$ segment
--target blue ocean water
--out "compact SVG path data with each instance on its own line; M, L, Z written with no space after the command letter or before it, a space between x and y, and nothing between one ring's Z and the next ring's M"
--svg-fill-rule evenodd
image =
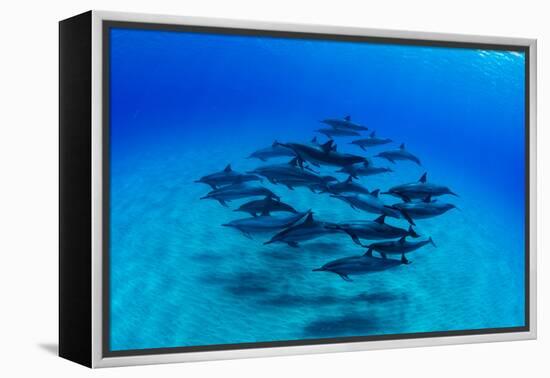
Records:
M524 84L525 58L523 53L456 48L429 47L122 29L111 29L111 111L110 338L112 350L121 350L291 340L524 326L524 270L524 163ZM321 126L319 119L348 116L396 143L365 152L348 143L354 138L337 138L339 150L368 157L403 143L422 160L422 168L410 162L391 163L373 157L376 165L393 167L394 173L361 178L360 183L372 190L418 180L425 171L430 181L450 186L460 197L439 197L460 207L435 218L417 221L416 230L424 237L432 236L438 247L426 246L408 255L413 263L383 272L355 276L347 283L335 274L311 271L332 260L365 253L344 234L331 235L303 243L298 250L283 244L262 245L271 235L248 237L220 224L248 216L231 210L248 200L231 201L229 210L213 200L200 200L211 188L193 181L230 165L241 173L264 164L287 161L283 158L265 163L246 157L255 150L272 145L273 140L308 142ZM375 215L357 211L325 194L315 194L304 188L289 189L267 182L263 184L301 212L312 208L316 219L331 221L375 219ZM321 172L346 179L333 168L323 167ZM390 219L388 223L406 228L406 221ZM388 204L399 202L395 197L382 196Z

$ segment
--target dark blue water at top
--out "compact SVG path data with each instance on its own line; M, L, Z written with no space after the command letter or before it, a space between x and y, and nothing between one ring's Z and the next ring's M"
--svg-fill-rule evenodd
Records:
M524 91L525 58L522 53L458 48L428 47L243 36L115 29L111 30L111 341L113 350L251 342L519 326L524 324ZM438 248L425 247L410 256L414 263L399 270L355 277L351 284L335 275L310 271L333 259L364 253L345 236L329 236L307 243L297 250L281 245L263 246L266 237L250 239L220 224L245 216L231 210L244 201L235 201L228 210L212 200L198 200L211 189L193 181L230 164L238 171L247 171L263 163L245 158L255 150L279 141L309 141L321 126L319 119L348 116L396 143L366 153L348 144L353 138L337 138L339 150L369 156L403 143L422 160L422 168L404 161L392 166L395 173L361 179L370 190L418 180L427 171L429 180L450 186L460 197L441 198L460 207L437 218L417 221L420 234L433 237ZM317 218L326 220L373 219L373 214L359 213L337 200L302 189L291 191L279 185L265 184L299 210L313 209ZM377 165L390 166L388 162L375 158ZM336 175L333 168L323 168L324 173ZM389 204L398 199L385 197ZM402 220L392 224L405 226Z

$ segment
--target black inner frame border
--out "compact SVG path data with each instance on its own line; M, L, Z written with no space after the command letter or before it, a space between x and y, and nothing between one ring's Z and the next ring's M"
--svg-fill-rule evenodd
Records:
M102 192L103 196L102 207L102 231L103 235L102 248L102 357L117 357L177 353L253 349L345 343L458 336L496 334L530 331L530 165L530 46L468 42L464 42L386 37L377 37L306 32L296 32L220 27L184 25L103 20L102 25L102 136ZM112 28L195 33L293 39L356 42L379 44L406 45L430 47L459 48L504 51L514 51L524 53L525 71L524 136L525 168L525 227L524 231L525 247L525 269L524 273L525 299L525 326L412 333L291 340L195 346L169 347L111 351L110 346L110 257L109 253L110 239L110 32Z

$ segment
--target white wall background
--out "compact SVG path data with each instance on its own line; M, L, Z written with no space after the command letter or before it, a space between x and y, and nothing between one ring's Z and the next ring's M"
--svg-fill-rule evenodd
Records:
M173 377L289 377L293 376L328 377L357 376L442 377L492 376L496 377L549 376L550 337L547 294L550 283L546 261L548 224L543 220L548 206L544 191L548 190L549 134L547 127L549 76L544 69L549 67L546 44L550 39L549 5L546 1L468 0L455 1L427 0L330 1L312 0L194 0L46 1L19 1L3 2L0 41L0 178L0 304L0 376L9 377L28 376L76 377L93 375L103 377L125 376L138 377L154 376ZM535 341L337 354L111 369L92 372L55 356L57 340L57 224L58 158L57 107L58 21L89 9L99 9L321 24L539 38L539 89L538 94L539 128L539 216L538 220L539 240L539 340Z

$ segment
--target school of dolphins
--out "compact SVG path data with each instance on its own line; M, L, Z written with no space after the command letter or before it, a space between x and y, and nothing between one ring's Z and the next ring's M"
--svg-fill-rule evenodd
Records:
M425 172L417 182L406 183L392 187L381 193L379 189L370 191L360 183L361 177L392 173L392 169L374 165L371 158L338 151L334 138L347 137L359 138L349 143L362 151L384 148L394 142L390 139L380 137L373 131L363 138L360 132L366 132L368 128L351 120L350 115L340 119L326 119L322 121L325 127L316 131L329 139L324 143L319 143L316 137L308 143L286 142L275 141L271 146L253 152L248 158L261 160L262 165L251 171L242 173L233 170L230 164L221 171L204 176L195 182L209 185L212 190L200 199L214 199L227 208L232 200L246 200L234 211L248 213L249 217L231 221L223 226L234 228L250 239L254 235L272 235L262 244L283 243L297 249L300 244L330 234L343 233L348 235L351 241L367 251L362 255L342 258L327 263L312 271L334 273L346 281L352 281L351 276L383 271L410 263L406 255L427 245L436 246L431 237L424 239L415 232L415 220L440 216L457 206L435 198L446 195L458 196L452 190L445 186L432 183ZM307 188L313 193L324 195L343 202L359 212L370 213L374 219L342 222L332 222L316 219L312 210L300 211L296 209L271 190L261 184L264 180L291 190L300 187ZM401 144L398 148L383 150L372 157L395 164L399 161L408 161L421 166L421 160ZM348 175L343 182L330 175L323 175L318 171L322 167L333 169L338 173ZM387 223L389 217L408 225L402 228ZM284 163L268 164L269 159L288 159ZM390 204L384 199L394 197L400 202Z

